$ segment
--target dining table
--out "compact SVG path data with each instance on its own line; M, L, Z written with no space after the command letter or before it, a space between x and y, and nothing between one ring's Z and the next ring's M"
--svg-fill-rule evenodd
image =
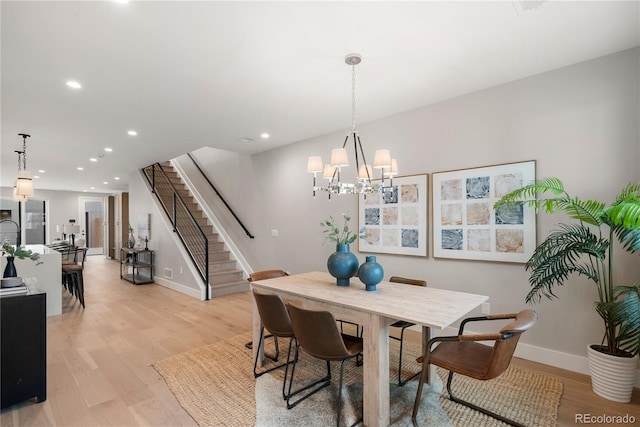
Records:
M279 295L286 301L307 309L330 311L335 318L356 323L363 326L363 411L364 425L369 427L386 426L390 424L389 399L390 378L389 373L389 325L398 320L402 320L422 326L423 351L429 339L487 301L488 296L428 287L408 286L404 284L383 281L378 284L375 291L365 291L365 286L356 278L350 279L350 286L337 286L336 279L326 272L308 272L299 274L252 282L251 286L255 292ZM261 320L254 301L253 314L253 343L259 343ZM261 365L263 357L263 349L254 344L253 354ZM430 373L429 377L435 376L435 367Z

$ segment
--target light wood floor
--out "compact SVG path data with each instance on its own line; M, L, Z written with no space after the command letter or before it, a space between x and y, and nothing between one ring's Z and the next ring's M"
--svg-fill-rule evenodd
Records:
M30 401L4 409L0 416L0 426L195 426L194 422L178 404L162 379L150 365L155 361L249 331L251 327L251 300L248 292L203 302L154 284L136 286L119 279L118 264L98 256L89 257L85 266L86 310L68 294L63 295L63 315L48 318L48 373L48 399L39 405ZM616 404L598 397L590 391L590 377L524 360L513 360L516 365L560 377L565 385L559 411L559 426L575 425L575 414L610 415L632 415L640 425L640 394L636 389L632 404Z

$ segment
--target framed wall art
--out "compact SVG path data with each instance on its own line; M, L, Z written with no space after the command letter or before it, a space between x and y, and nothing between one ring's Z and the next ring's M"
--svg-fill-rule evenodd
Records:
M428 256L428 241L427 237L428 229L427 217L428 207L428 174L394 177L392 190L383 194L379 193L368 194L366 199L359 198L359 228L365 227L365 239L359 239L358 251L363 252L369 252L418 256Z
M533 208L527 208L518 204L495 211L492 206L503 196L535 180L535 161L522 162L436 173L432 173L433 239L433 258L447 258L492 261L524 263L531 257L536 246L536 216Z

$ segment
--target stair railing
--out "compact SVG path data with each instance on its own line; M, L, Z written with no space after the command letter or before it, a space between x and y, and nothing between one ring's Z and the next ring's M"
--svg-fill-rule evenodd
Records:
M195 219L159 162L154 164L146 167L142 170L152 191L160 203L171 223L174 232L176 232L188 254L196 267L201 278L207 287L205 299L209 300L209 244L207 236Z
M256 237L250 233L250 232L223 197L219 192L206 174L194 158L191 153L187 153L188 156L192 161L198 170L222 202L245 232L248 237L252 239Z

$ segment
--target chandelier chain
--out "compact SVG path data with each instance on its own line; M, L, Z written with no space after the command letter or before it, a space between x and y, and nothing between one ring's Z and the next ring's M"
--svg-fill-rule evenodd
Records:
M356 110L355 89L355 65L352 65L352 132L355 132L356 128Z
M23 165L23 170L26 170L26 136L23 136L23 149L22 153Z
M18 174L21 170L21 154L22 154L21 152L16 150L16 153L18 153Z

